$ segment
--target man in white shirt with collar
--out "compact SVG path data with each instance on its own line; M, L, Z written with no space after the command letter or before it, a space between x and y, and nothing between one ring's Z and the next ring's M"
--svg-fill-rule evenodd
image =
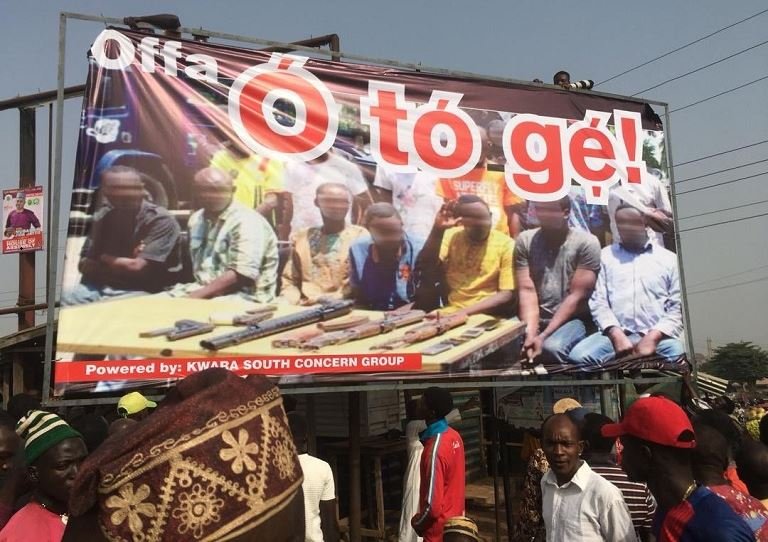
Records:
M602 477L592 471L585 461L580 458L584 448L578 425L566 414L555 414L547 419L542 426L542 446L550 467L542 479L543 514L545 525L547 542L590 542L594 541L617 542L636 542L637 538L628 508L619 489Z
M595 368L615 359L630 355L647 356L655 355L670 360L676 359L686 352L681 339L683 328L682 304L677 255L652 241L647 232L647 220L641 211L629 205L620 205L614 215L619 235L612 244L601 251L601 266L595 289L589 303L593 319L600 331L583 340L569 352L571 362L583 368Z

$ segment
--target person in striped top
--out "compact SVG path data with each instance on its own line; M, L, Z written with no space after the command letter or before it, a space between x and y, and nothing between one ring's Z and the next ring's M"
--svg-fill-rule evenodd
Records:
M602 426L613 422L609 417L596 413L590 413L585 416L583 431L583 438L588 444L584 457L592 470L610 482L620 490L629 509L632 522L640 540L644 542L650 540L651 531L656 510L656 503L646 484L631 482L624 471L616 462L613 450L615 439L607 438L601 435Z

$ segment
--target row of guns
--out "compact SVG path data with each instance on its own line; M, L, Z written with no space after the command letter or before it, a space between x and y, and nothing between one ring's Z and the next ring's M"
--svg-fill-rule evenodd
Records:
M426 312L418 310L393 311L384 314L383 318L376 320L365 317L352 316L342 319L340 317L349 315L353 308L353 301L333 301L286 316L274 317L276 307L271 305L250 310L241 315L212 315L208 323L191 320L179 320L171 327L150 330L139 334L141 338L165 337L170 341L211 333L219 325L244 326L242 329L201 340L199 345L206 350L215 351L292 330L297 331L272 340L272 348L295 348L311 351L334 345L338 345L389 333L397 329L421 322L426 319ZM371 350L393 350L428 340L467 323L467 317L462 314L442 316L438 314L436 318L410 329L403 335L370 347ZM437 354L496 327L500 321L493 319L468 329L458 337L432 345L424 354ZM303 328L311 324L316 326Z

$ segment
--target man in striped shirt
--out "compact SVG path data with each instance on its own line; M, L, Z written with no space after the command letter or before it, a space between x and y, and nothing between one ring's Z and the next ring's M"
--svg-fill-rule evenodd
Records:
M598 474L610 482L620 490L629 509L632 522L640 540L644 542L649 541L653 522L653 518L656 511L656 502L645 484L630 482L625 472L616 462L612 450L616 439L606 438L601 435L601 426L614 422L609 417L596 413L590 413L585 416L583 431L583 437L588 446L584 457L594 472Z

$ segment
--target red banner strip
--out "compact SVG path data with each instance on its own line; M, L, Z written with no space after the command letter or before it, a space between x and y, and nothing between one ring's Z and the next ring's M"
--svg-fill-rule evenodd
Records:
M55 383L89 382L119 380L158 380L182 378L196 372L215 367L225 368L241 375L257 374L274 375L298 375L340 373L367 373L417 371L422 368L422 355L418 353L409 353L401 354L363 354L333 355L323 354L288 356L264 356L217 358L174 358L104 361L93 361L57 362L55 366Z

